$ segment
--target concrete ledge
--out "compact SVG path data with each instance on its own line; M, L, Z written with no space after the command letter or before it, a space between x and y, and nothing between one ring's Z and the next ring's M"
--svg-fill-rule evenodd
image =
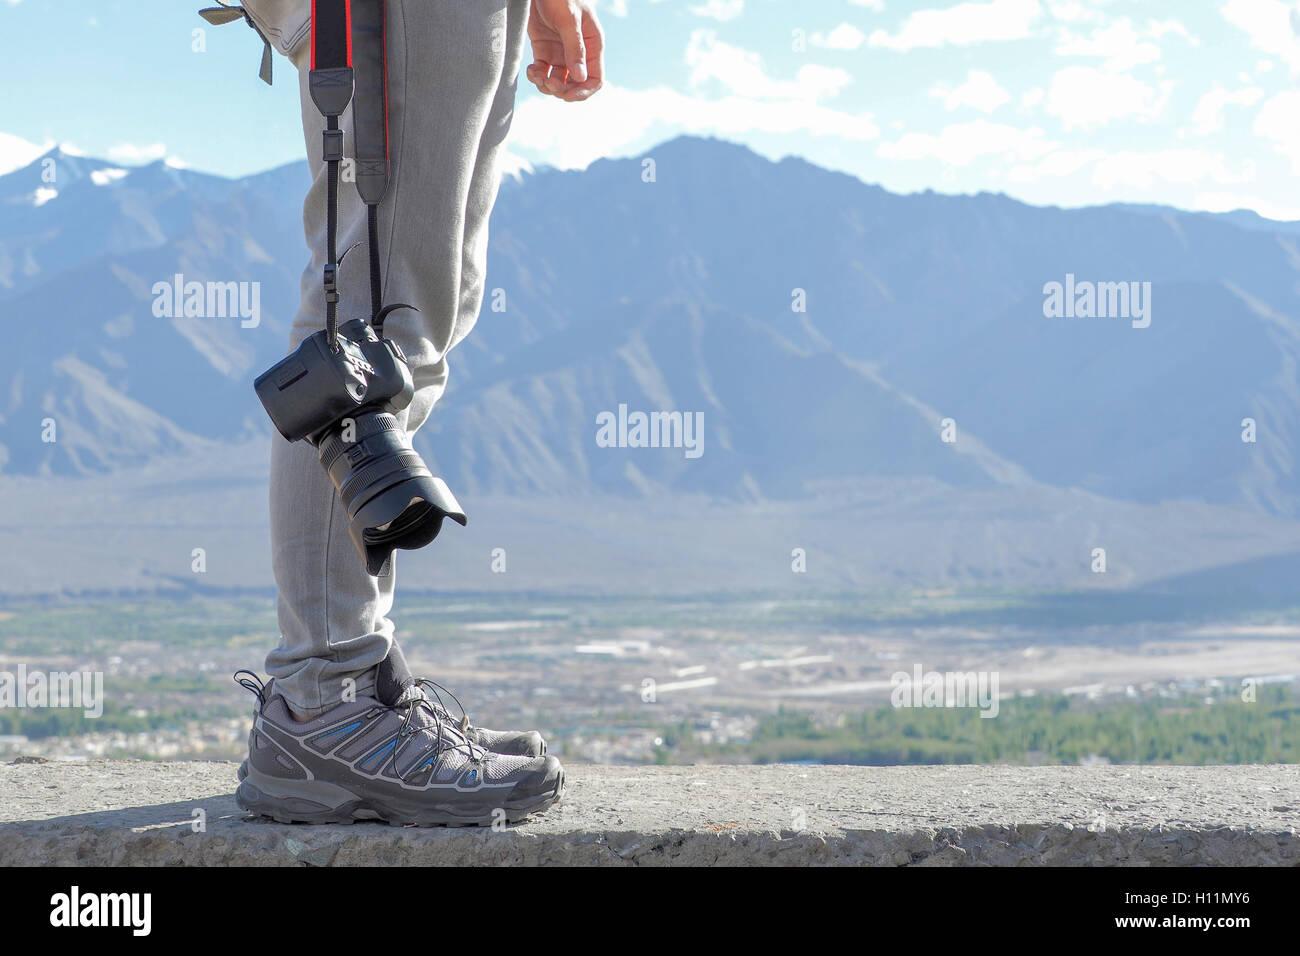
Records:
M234 804L235 766L224 763L103 762L0 765L0 865L434 865L438 864L577 865L749 864L1006 865L1300 865L1300 766L1023 768L1009 767L623 767L571 766L568 796L556 808L522 825L501 830L394 828L379 824L309 827L250 821ZM206 831L195 832L196 811L202 811Z

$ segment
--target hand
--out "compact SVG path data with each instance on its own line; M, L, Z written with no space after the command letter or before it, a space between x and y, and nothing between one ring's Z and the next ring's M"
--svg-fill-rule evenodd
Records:
M543 93L570 102L583 101L599 90L603 81L603 32L590 0L532 0L528 27L534 58L526 73L528 79Z

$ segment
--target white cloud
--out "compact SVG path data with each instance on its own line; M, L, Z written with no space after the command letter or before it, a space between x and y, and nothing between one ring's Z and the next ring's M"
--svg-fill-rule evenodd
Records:
M105 168L92 171L91 176L92 183L97 186L104 186L109 185L113 182L125 178L128 174L128 170L119 168Z
M1281 0L1227 0L1219 10L1227 21L1247 33L1253 46L1270 55L1278 56L1296 68L1300 68L1300 22L1300 15L1294 15L1293 10Z
M1290 159L1293 171L1300 174L1300 123L1297 119L1300 115L1300 90L1286 90L1271 97L1260 109L1253 126L1254 134L1271 142L1278 153Z
M1277 202L1276 197L1268 197L1230 192L1206 192L1195 195L1193 208L1209 212L1228 212L1243 209L1251 210L1266 218L1281 221L1288 222L1300 220L1300 205L1289 205Z
M1254 167L1247 161L1240 170L1232 170L1222 155L1197 148L1173 148L1148 152L1124 150L1114 151L1092 147L1083 149L1061 149L1047 155L1040 161L1013 167L1008 173L1007 180L1019 183L1033 183L1039 180L1068 177L1092 166L1091 182L1105 190L1127 192L1137 190L1148 191L1155 185L1211 183L1228 184L1248 182L1253 179Z
M1008 172L1007 177L1009 181L1024 183L1035 182L1044 179L1055 179L1073 175L1084 167L1105 157L1107 151L1097 148L1078 150L1060 149L1046 155L1036 163L1013 166Z
M867 37L856 27L846 22L840 24L826 34L814 33L811 38L811 45L828 49L850 51L859 49Z
M1246 87L1230 93L1218 86L1202 96L1192 114L1193 131L1199 135L1208 135L1219 132L1224 128L1226 107L1230 105L1252 107L1265 95L1259 87Z
M1148 19L1147 24L1146 35L1151 36L1158 40L1163 38L1166 34L1174 34L1181 37L1193 46L1200 46L1200 40L1189 32L1183 23L1175 19L1160 21L1153 19Z
M703 4L688 8L691 13L697 16L709 18L724 22L738 18L743 12L744 0L706 0Z
M581 168L602 157L624 155L653 137L683 133L741 138L754 133L834 137L851 143L877 139L880 133L870 112L850 113L824 105L853 79L846 70L805 63L792 79L776 79L768 74L758 54L718 40L715 31L700 28L692 33L685 55L691 91L685 92L663 86L636 90L609 84L579 109L546 97L528 96L519 101L511 129L509 147L516 158L508 173L529 159L564 168Z
M1049 4L1050 13L1057 19L1067 22L1089 22L1101 19L1103 15L1101 11L1091 8L1078 0L1063 0Z
M962 46L985 42L1021 39L1030 36L1031 27L1042 11L1037 0L990 0L990 2L964 2L948 8L923 10L909 14L895 35L882 30L873 31L867 42L872 46L904 51L922 47Z
M128 143L119 143L107 149L107 156L114 161L129 164L135 164L147 162L163 158L166 154L166 147L164 143L159 142L151 144L143 145Z
M35 144L16 136L0 132L0 176L26 166L52 147L52 142L41 145Z
M691 69L689 81L693 87L702 87L713 81L738 95L761 98L810 100L833 97L852 81L852 76L847 70L815 64L804 64L797 72L794 80L782 81L770 78L766 73L759 54L719 41L713 30L696 30L691 35L686 52L686 63Z
M520 180L524 175L534 173L534 166L528 160L511 151L507 148L502 150L498 163L498 168L503 178L508 177Z
M628 5L628 0L598 0L598 7L601 11L606 12L615 17L622 18L626 18L629 12Z
M982 119L974 121L949 125L937 134L909 133L895 141L880 143L876 154L886 159L905 160L937 159L949 166L965 166L982 157L999 156L1010 162L1023 162L1037 159L1059 148L1060 144L1047 140L1042 130L1037 128L1024 129Z
M871 113L850 114L805 100L791 99L763 99L734 95L706 100L664 87L636 91L608 84L579 110L548 97L536 96L525 98L517 108L509 140L511 150L535 153L540 161L562 168L583 168L597 159L624 154L651 135L684 133L741 138L750 133L793 134L835 137L852 142L876 139L880 135Z
M1093 173L1093 182L1105 189L1123 186L1145 189L1156 183L1196 183L1208 180L1214 183L1234 183L1251 181L1254 170L1247 168L1240 172L1233 172L1228 168L1223 156L1200 149L1184 148L1171 148L1152 152L1124 151L1110 152L1095 165Z
M849 0L850 5L858 6L866 8L874 12L883 12L885 8L885 4L884 0Z
M940 83L931 89L930 95L942 99L947 110L951 111L964 106L968 106L988 114L1011 100L1011 96L989 73L982 71L969 71L965 82L955 88L949 88Z
M1065 129L1093 129L1118 118L1151 119L1159 116L1167 102L1171 86L1166 82L1159 94L1153 88L1126 74L1108 72L1090 67L1066 67L1053 76L1047 96L1046 111L1060 119Z
M1161 56L1160 48L1156 44L1142 39L1129 20L1125 17L1103 28L1095 29L1086 37L1067 33L1054 51L1057 55L1094 57L1103 59L1102 68L1110 72L1126 72L1138 65L1159 60Z

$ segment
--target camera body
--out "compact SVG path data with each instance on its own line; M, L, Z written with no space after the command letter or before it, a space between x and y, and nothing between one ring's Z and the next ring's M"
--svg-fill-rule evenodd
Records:
M406 409L415 393L410 368L399 346L393 340L379 337L368 323L356 318L339 326L337 351L331 348L324 329L311 334L296 350L254 380L256 393L276 428L289 441L307 440L318 445L321 437L344 419L368 409L393 413Z

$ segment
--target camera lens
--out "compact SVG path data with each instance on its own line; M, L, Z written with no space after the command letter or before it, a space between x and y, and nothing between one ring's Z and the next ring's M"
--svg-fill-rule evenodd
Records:
M394 549L419 549L433 540L440 530L445 517L464 525L467 517L444 482L432 474L413 447L408 434L394 414L369 408L333 424L318 441L319 458L331 478L350 517L349 533L356 547L364 556L369 574L378 574Z

